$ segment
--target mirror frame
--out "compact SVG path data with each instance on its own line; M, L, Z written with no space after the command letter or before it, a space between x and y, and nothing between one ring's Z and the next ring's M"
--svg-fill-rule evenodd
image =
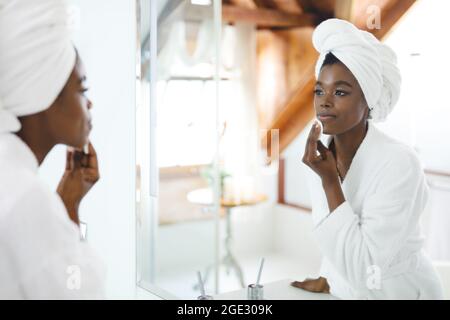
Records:
M144 132L149 137L148 146L139 146L135 149L142 148L144 154L142 164L148 163L148 167L144 165L139 170L136 166L136 181L140 181L140 185L136 189L136 283L137 287L145 290L162 299L178 299L175 294L171 293L155 284L157 230L158 226L158 208L157 204L158 196L159 173L156 156L156 143L157 139L156 120L156 72L150 72L149 100L150 104L148 114L142 119L138 119L136 113L136 121L143 121ZM214 293L219 294L220 232L220 187L219 153L220 127L219 100L220 79L219 75L221 56L222 6L221 0L212 0L214 25L215 53L216 64L215 62L214 80L216 84L216 95L215 99L216 109L216 150L214 158L214 203L213 207L214 215ZM150 70L156 70L157 60L157 0L136 0L136 21L137 25L136 32L136 110L140 108L144 109L142 96L143 92L142 81L146 75L142 75L142 60L143 48L141 42L142 10L141 1L150 1L150 19L148 48L150 65Z

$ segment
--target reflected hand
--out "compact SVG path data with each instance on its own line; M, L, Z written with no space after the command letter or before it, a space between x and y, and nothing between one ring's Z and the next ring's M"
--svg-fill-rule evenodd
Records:
M322 181L330 181L337 180L338 176L336 161L334 156L332 152L326 147L323 144L319 139L320 132L320 128L318 124L314 123L312 127L308 136L304 155L302 159L303 162L319 175ZM316 153L319 152L319 155Z
M303 281L295 281L291 283L291 286L298 288L303 289L307 291L318 293L330 293L330 288L326 278L320 277L317 279L310 279L308 278Z

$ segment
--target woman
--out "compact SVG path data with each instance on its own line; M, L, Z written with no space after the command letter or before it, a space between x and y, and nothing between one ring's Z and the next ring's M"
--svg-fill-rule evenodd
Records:
M81 241L78 213L81 200L99 179L97 159L93 146L89 143L88 155L81 150L87 144L91 126L90 110L92 105L85 95L86 75L81 61L70 39L67 24L66 8L60 0L29 1L25 0L0 0L0 30L9 30L0 34L0 281L0 299L33 299L102 298L104 272L102 264L86 243ZM67 153L66 168L56 193L49 190L38 176L38 167L56 144L62 144L75 148Z
M320 54L316 67L316 80L314 103L317 116L329 138L320 140L320 125L315 122L309 134L303 161L311 169L310 186L313 208L314 232L324 256L319 278L292 283L296 287L316 292L329 292L338 298L349 299L442 299L442 290L440 282L429 260L422 250L423 238L420 232L419 219L428 199L428 189L421 164L413 149L387 136L374 126L373 121L383 121L393 108L399 97L401 79L396 63L395 53L369 33L358 29L344 20L331 19L319 24L313 35L313 44Z

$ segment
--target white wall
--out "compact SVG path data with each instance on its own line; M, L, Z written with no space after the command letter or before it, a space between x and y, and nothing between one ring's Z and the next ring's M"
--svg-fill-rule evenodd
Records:
M310 213L299 209L283 205L277 205L273 208L275 217L274 222L274 250L279 253L288 257L294 261L299 261L298 265L302 272L312 276L318 274L322 257L317 241L314 237L313 232L313 225Z
M106 262L108 270L107 285L107 298L134 298L136 289L135 210L135 69L136 27L135 2L119 0L72 0L71 3L80 9L80 25L74 36L75 43L85 64L90 90L89 95L94 104L93 115L94 128L91 139L97 151L99 160L101 179L83 201L81 209L81 218L88 223L88 240ZM60 147L55 149L45 162L41 174L54 188L64 168L64 148Z
M391 115L389 121L380 125L380 128L413 145L418 151L427 169L450 172L450 142L447 138L450 134L450 127L447 120L450 115L450 102L445 97L445 85L448 81L447 76L450 71L450 63L446 60L450 49L450 42L446 41L450 28L448 24L448 13L450 9L450 1L439 1L423 0L417 2L384 41L396 51L403 79L400 100Z
M285 161L285 202L304 206L311 207L310 193L309 192L307 182L307 170L311 170L302 163L302 159L304 152L308 133L309 133L312 121L297 137L286 149L283 153Z

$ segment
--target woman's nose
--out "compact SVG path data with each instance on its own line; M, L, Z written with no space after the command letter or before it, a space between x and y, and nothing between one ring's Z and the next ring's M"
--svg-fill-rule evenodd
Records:
M322 98L320 102L320 106L323 107L330 107L332 106L332 102L330 96L326 94L322 97Z
M93 108L93 104L92 104L91 100L88 99L87 104L88 111L89 110Z

